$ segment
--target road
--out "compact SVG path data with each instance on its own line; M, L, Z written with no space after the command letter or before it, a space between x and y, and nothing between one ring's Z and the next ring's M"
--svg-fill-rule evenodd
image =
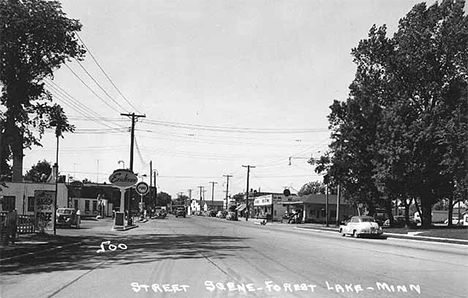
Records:
M297 229L288 224L268 224L264 226L244 221L234 222L213 218L197 217L177 218L170 216L164 220L154 220L139 224L138 228L122 232L110 230L111 220L84 221L81 230L60 229L57 234L78 234L82 244L66 246L2 264L0 298L23 297L180 297L438 297L465 297L468 292L468 254L466 246L395 239L356 239L348 237L343 238L336 232ZM110 241L110 245L100 243Z

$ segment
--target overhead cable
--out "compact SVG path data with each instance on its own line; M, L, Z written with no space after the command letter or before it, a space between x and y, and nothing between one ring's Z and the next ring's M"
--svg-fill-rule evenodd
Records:
M101 66L96 59L89 48L84 42L78 33L79 32L75 32L77 36L80 41L92 58L95 63L112 85L126 102L132 107L132 109L136 111L141 114L138 110L138 109L133 106L131 102L127 99L117 87L114 83Z

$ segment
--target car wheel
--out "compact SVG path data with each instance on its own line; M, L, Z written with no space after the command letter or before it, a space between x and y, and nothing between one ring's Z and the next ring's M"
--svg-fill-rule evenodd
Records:
M346 235L343 231L344 230L340 229L339 232L342 236L343 237L347 236Z
M356 230L354 230L352 235L354 238L358 238L359 235Z

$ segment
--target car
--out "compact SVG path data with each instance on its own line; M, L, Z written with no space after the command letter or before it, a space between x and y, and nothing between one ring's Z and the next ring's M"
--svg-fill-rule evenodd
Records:
M363 236L380 236L383 234L383 230L381 226L377 223L373 217L369 216L353 216L342 225L340 225L339 231L342 236L350 235L356 238Z
M216 215L217 218L221 218L223 219L227 216L228 212L226 211L224 211L220 210Z
M177 207L175 214L176 218L180 217L184 217L185 219L186 215L186 212L185 207Z
M460 219L457 217L452 217L452 224L455 225L464 225L464 220L462 219L464 218ZM448 224L448 219L447 219L443 222L446 224Z
M236 220L238 220L237 215L237 213L232 211L229 211L227 215L226 216L226 220L238 221Z
M71 227L80 228L80 221L81 221L80 217L77 213L76 209L72 208L58 208L56 212L56 226L59 227Z
M406 221L405 216L397 215L399 216L394 216L394 218L393 225L390 225L390 219L386 219L383 224L383 227L403 228L406 226ZM416 227L417 225L418 224L411 219L413 218L409 218L409 221L408 226L411 227Z

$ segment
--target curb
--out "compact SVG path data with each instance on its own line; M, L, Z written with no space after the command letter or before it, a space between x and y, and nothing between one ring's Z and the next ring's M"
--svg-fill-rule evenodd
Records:
M138 225L131 225L133 226L129 226L117 227L115 226L110 230L115 231L125 231L133 229L139 227Z
M412 235L401 234L391 233L386 233L384 232L383 236L386 237L401 239L417 241L425 241L430 242L445 243L463 245L468 245L468 240L457 239L445 238L440 238L424 236ZM337 233L339 232L335 229L331 228L323 228L305 227L301 227L297 226L294 228L304 230L311 230L331 232Z

